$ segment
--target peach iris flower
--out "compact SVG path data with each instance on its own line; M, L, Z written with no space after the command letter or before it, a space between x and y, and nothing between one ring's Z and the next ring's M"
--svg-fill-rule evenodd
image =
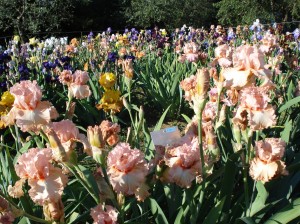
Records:
M139 194L139 188L145 184L145 178L148 173L148 166L144 158L144 154L140 150L136 149L131 149L129 144L125 143L120 143L111 151L110 151L107 157L107 167L108 167L107 171L111 184L115 192L127 195ZM149 194L146 190L144 196L140 196L142 201Z
M230 67L232 64L232 56L233 52L231 47L229 45L225 44L221 45L216 48L215 49L215 58L212 63L212 66L215 66L217 62L221 67Z
M197 138L193 138L192 142L183 144L166 150L164 160L168 167L164 173L162 179L164 181L175 183L179 186L185 188L190 188L192 181L196 179L196 176L201 175L201 168L200 153L198 145L199 145Z
M257 47L248 45L243 45L239 47L238 47L233 55L233 67L239 68L239 70L246 70L250 69L254 71L264 70L265 63L264 59L264 55Z
M91 209L91 213L90 213L93 219L93 224L117 224L117 220L118 214L117 210L113 207L109 205L107 205L104 207L102 204L100 204L94 208ZM105 210L104 209L105 207Z
M224 85L227 88L233 87L231 88L241 89L245 87L250 86L255 83L255 75L259 76L263 75L269 77L271 76L271 71L266 68L267 66L264 60L264 56L263 52L258 49L257 47L248 45L243 45L238 47L234 53L232 58L233 66L232 68L227 68L222 71L222 74L225 80Z
M193 108L196 115L199 115L200 111L199 112L200 105L202 105L207 95L207 92L209 88L209 78L210 80L209 72L207 68L203 68L201 69L197 69L197 71L196 75L193 75L181 81L180 86L185 92L185 99L190 102L189 103L192 108Z
M191 75L191 76L186 78L180 82L180 86L185 92L185 93L184 97L186 101L192 101L192 98L196 91L196 87L197 83L196 81L197 79L195 75Z
M59 81L63 84L66 85L70 85L72 83L73 79L72 72L69 70L64 70L60 73L59 77Z
M69 96L70 97L74 97L77 99L83 99L89 97L91 93L89 86L87 84L89 77L88 73L86 71L76 70L72 75L71 71L67 70L63 70L60 75L59 79L61 83L68 86Z
M191 187L193 181L196 180L200 183L202 175L209 175L213 164L215 162L219 159L219 151L216 140L216 137L213 131L212 122L210 121L203 123L203 128L202 132L203 138L204 161L203 162L205 165L206 173L202 173L202 162L200 159L200 154L198 138L198 121L196 115L192 121L192 122L188 124L185 131L185 135L175 142L166 148L163 156L159 156L159 160L163 160L167 167L163 173L161 177L161 181L172 183L176 183L179 187L187 188ZM162 153L161 148L157 153Z
M264 53L270 53L271 50L277 46L278 46L278 40L277 36L274 35L269 33L266 33L263 37L261 41L262 44L260 45L259 49Z
M119 138L118 134L120 131L120 126L107 120L103 120L99 126L93 126L95 127L89 126L87 129L87 137L92 150L92 156L96 156L94 155L99 154L101 155L106 143L111 146L115 145L119 140Z
M284 167L286 167L283 161L279 160L269 163L266 162L261 160L257 157L253 159L250 164L250 169L249 173L252 178L257 181L262 181L263 183L268 182L277 176L282 175L286 175L288 174Z
M63 121L55 122L51 123L46 131L45 131L49 138L50 144L50 146L53 150L53 156L55 160L60 161L62 160L59 146L60 142L62 146L65 154L66 154L68 159L71 153L72 153L76 146L76 142L80 142L84 145L84 150L89 150L89 145L87 141L87 139L85 135L79 133L79 130L73 122L69 120L61 120ZM59 143L56 142L54 138L52 138L51 130L55 132L55 134L58 138Z
M197 62L199 60L198 47L196 43L192 42L188 43L187 42L183 48L183 54L180 56L179 60L180 62L184 62L186 60L190 62Z
M240 95L240 104L233 119L233 122L240 125L243 130L249 125L252 130L261 130L272 126L276 124L276 118L275 111L271 104L269 104L270 99L266 93L267 89L262 87L249 87L241 90Z
M46 203L56 202L60 200L63 190L67 183L67 177L63 174L61 169L52 165L52 150L48 148L43 149L33 148L26 153L20 156L15 167L16 172L18 176L22 179L28 179L28 185L32 188L28 191L30 196L34 202L40 205L44 205Z
M125 59L123 62L123 69L124 73L127 78L132 79L134 74L133 62L132 59Z
M285 163L281 159L284 154L286 145L284 141L279 138L267 138L256 142L255 148L256 156L250 163L250 169L249 173L252 178L257 181L267 182L279 175L286 175L289 173L285 169Z
M286 144L282 139L278 138L265 138L264 141L257 141L255 147L256 155L262 160L266 162L269 162L279 160L283 157L286 145Z
M47 101L41 101L42 97L42 92L36 81L22 81L16 84L12 88L11 86L10 92L15 98L12 109L10 111L7 115L2 117L2 119L6 125L12 125L16 119L16 124L23 132L32 131L37 132L42 126L46 125L53 119L57 118L58 114L55 108Z
M85 71L76 70L74 74L73 75L73 79L70 85L69 86L69 91L71 95L77 99L83 99L88 97L92 94L91 93L89 86L85 84L88 82L89 78L88 73Z

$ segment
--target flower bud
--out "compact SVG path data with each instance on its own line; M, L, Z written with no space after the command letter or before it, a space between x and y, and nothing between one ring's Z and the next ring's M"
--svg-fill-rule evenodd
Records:
M236 142L240 143L241 141L241 131L238 125L234 124L233 125L233 136Z
M140 106L139 113L139 120L141 121L144 117L144 111L142 106Z
M123 99L122 97L124 107L129 111L130 109L131 111L131 106L128 102L124 96Z
M92 147L103 148L105 143L104 144L102 134L100 126L95 125L97 126L93 126L95 127L89 126L87 129L87 137L89 142Z
M120 193L118 194L117 195L117 200L120 207L122 207L123 206L125 202L125 198L124 194Z
M217 120L215 128L217 129L225 123L226 117L226 106L227 105L223 104L220 112L218 122Z
M211 158L210 159L213 163L219 160L220 156L220 150L217 144L216 137L216 136L212 127L208 127L207 129L206 127L206 131L205 135L209 154Z
M54 155L58 161L66 161L67 157L66 152L59 139L57 135L53 129L48 129L46 133L49 140L50 146L53 150L54 151Z
M92 155L93 159L99 163L99 164L103 164L103 154L105 143L103 139L103 138L100 126L96 126L92 127L90 125L87 129L87 135L88 141L91 146L92 151Z
M209 88L209 77L210 79L209 70L206 68L201 68L203 69L198 69L197 72L196 76L197 78L197 88L196 86L197 95L201 96L205 96L206 95Z
M62 201L63 200L58 200L57 202L53 202L47 203L43 205L43 212L47 221L59 221L59 223L64 223L64 207Z

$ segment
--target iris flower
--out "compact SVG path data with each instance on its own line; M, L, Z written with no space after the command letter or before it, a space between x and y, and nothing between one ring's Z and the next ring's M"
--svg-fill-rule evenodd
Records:
M121 92L117 90L108 90L104 92L103 96L100 101L100 103L96 105L96 108L100 110L101 109L102 109L106 112L111 112L113 113L120 112L121 109L123 104L120 96L121 94Z

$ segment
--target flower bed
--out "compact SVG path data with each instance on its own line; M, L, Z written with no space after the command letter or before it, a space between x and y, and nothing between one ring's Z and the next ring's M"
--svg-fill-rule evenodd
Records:
M257 20L252 26L225 29L219 25L208 30L183 27L169 34L165 29L144 30L138 31L134 28L123 33L112 34L108 31L98 35L90 34L79 39L53 38L43 40L33 39L21 44L17 35L0 54L1 112L0 223L15 223L33 222L42 223L274 223L297 223L299 219L299 158L300 107L299 30L284 35L280 27L263 27Z

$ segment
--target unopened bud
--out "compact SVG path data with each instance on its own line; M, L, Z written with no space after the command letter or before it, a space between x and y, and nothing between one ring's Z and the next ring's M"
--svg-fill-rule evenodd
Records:
M235 140L237 143L241 143L241 131L238 125L234 124L233 125L233 136Z
M64 223L64 208L63 204L61 200L56 201L58 202L50 202L43 205L43 212L47 221L57 221L60 223Z
M67 158L66 152L59 139L57 135L53 129L49 129L46 133L49 140L50 146L54 151L55 156L57 160L65 162Z
M127 101L125 97L122 98L124 107L128 110L131 110L131 106Z
M120 207L122 207L124 205L125 201L125 197L122 193L118 193L120 194L117 194L117 200Z
M209 88L209 78L210 80L209 70L206 68L201 68L203 69L198 69L197 72L196 76L197 78L197 95L204 96L207 92Z
M140 106L139 113L139 120L142 120L144 117L144 111L142 106Z
M215 128L217 129L225 123L226 117L226 106L227 105L223 104L220 112L218 122L217 120L216 126Z

